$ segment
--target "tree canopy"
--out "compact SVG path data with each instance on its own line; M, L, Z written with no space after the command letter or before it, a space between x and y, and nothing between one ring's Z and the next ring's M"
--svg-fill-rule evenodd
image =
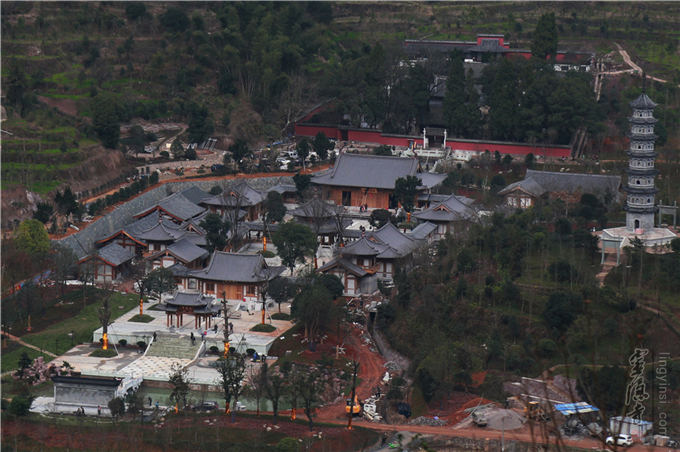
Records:
M266 220L273 223L282 221L286 214L287 210L283 202L281 194L275 191L270 191L267 195L264 208L266 213Z
M422 183L421 179L420 179L415 176L406 176L406 178L398 178L395 182L394 197L402 206L407 212L411 212L415 204L415 198L417 194L418 188Z
M153 271L148 274L144 283L144 289L151 295L155 295L158 299L164 293L175 291L177 287L172 271L167 268L160 268Z
M544 60L548 57L554 60L557 56L558 40L558 29L555 20L555 15L554 11L549 13L545 13L541 16L534 32L531 46L532 56L539 59Z
M92 124L94 129L105 147L110 148L116 148L120 137L120 122L125 116L125 111L117 95L112 93L103 92L98 94L91 100Z
M317 249L318 245L316 238L312 230L308 227L293 221L279 224L278 231L272 235L272 241L276 247L283 264L289 268L293 272L294 268L297 263L304 263L306 257L313 257Z
M206 215L198 225L206 231L206 249L211 253L215 251L222 251L228 242L227 235L232 225L218 213L213 212Z
M16 236L16 244L19 249L32 254L47 253L50 249L50 240L44 225L40 221L33 219L23 220L19 227Z

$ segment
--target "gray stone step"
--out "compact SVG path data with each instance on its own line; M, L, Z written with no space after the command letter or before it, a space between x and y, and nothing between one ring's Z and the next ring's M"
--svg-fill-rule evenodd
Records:
M155 342L151 346L146 356L151 356L186 359L193 360L201 344L201 340L196 340L194 346L188 337L175 337L159 336Z

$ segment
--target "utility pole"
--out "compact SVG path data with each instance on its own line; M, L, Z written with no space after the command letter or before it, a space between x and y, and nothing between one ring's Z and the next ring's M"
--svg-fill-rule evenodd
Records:
M353 373L353 382L351 395L350 402L350 407L348 415L348 429L351 430L352 428L352 424L354 404L355 399L356 395L356 384L357 372L360 364L357 360L352 361Z
M224 358L226 359L228 355L230 346L229 335L228 309L226 299L226 291L222 291L223 299L222 303L224 311Z

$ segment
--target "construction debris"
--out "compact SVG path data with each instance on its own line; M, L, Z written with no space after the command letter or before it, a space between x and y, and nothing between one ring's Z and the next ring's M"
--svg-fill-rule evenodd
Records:
M386 368L391 372L395 373L399 373L403 370L402 369L400 365L393 361L388 361L382 366Z
M429 417L421 416L410 421L409 420L409 425L415 425L436 426L442 426L446 425L446 421L441 419L427 418Z

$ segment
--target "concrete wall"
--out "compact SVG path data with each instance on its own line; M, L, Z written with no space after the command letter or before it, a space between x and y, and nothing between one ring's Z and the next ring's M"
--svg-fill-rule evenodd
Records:
M148 191L125 203L118 206L111 212L77 233L62 239L53 241L71 247L80 259L92 253L96 250L94 242L113 234L134 221L133 216L153 206L163 199L170 195L191 187L195 186L207 192L216 185L227 186L238 183L243 179L225 179L220 181L191 180L178 182L168 182ZM245 179L253 188L265 191L278 183L293 184L292 177L271 177L267 178L261 178Z

